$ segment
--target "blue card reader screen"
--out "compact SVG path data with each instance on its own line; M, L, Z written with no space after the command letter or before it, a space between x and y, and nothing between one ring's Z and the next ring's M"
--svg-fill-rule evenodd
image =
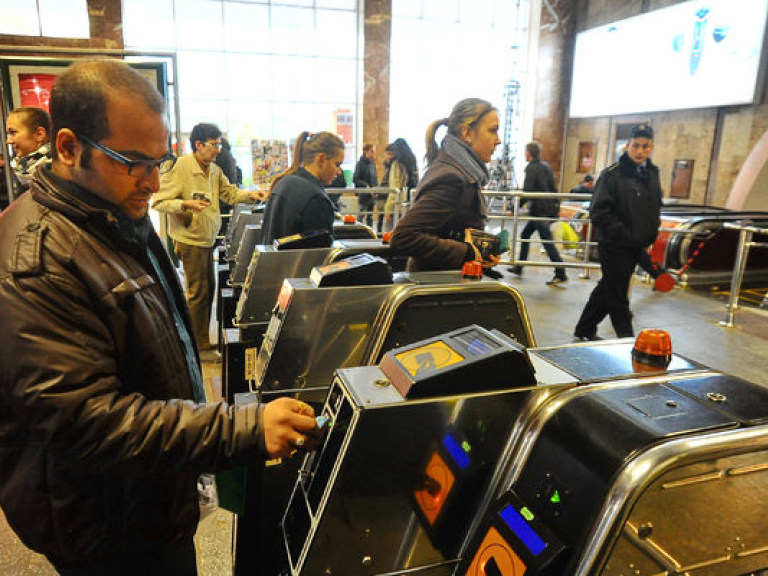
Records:
M500 516L512 531L529 550L533 554L537 556L547 547L547 543L535 532L524 518L512 505L508 505L500 512Z

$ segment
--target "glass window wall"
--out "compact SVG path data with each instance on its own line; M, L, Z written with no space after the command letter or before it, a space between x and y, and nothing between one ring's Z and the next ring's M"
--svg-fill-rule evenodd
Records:
M181 128L185 138L197 122L216 122L231 142L234 154L243 172L246 185L252 182L251 140L292 140L303 130L337 132L338 111L358 111L358 80L362 54L358 54L358 6L363 0L123 0L125 49L177 51L178 55ZM355 150L354 129L348 147ZM186 152L190 148L186 140L181 145Z

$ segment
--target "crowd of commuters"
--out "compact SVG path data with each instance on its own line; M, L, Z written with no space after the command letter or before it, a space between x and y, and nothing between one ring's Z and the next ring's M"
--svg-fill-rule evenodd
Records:
M7 126L17 200L0 215L0 345L7 357L0 375L0 503L12 527L26 545L46 555L62 575L159 573L184 576L197 574L193 535L198 521L197 476L317 446L319 433L311 406L286 397L267 404L230 405L206 399L200 361L215 360L208 331L215 287L213 252L220 226L220 203L266 201L261 243L307 231L333 231L335 205L325 188L343 181L344 142L333 133L300 133L289 168L274 179L268 194L244 189L228 144L215 124L197 123L190 135L191 153L178 158L169 151L169 129L163 97L138 72L116 60L82 60L61 74L54 85L49 112L25 107L11 112ZM391 248L407 255L410 271L459 269L468 261L478 261L489 271L502 256L479 252L472 235L485 229L489 213L482 190L489 180L488 164L499 143L499 113L489 101L470 97L455 104L448 117L435 120L426 128L426 169L421 180L415 155L406 141L398 137L384 151L384 171L379 182L374 145L365 145L352 178L355 188L413 189L411 208L395 222L398 193L378 196L360 192L360 215L371 225L377 212L379 232L392 229ZM597 325L608 315L618 336L633 335L628 296L629 282L637 264L649 268L647 248L656 238L662 194L657 167L651 161L653 129L645 124L634 126L625 154L598 177L589 213L597 234L602 275L575 328L576 339L597 340ZM551 285L568 280L548 225L558 216L559 203L551 198L531 197L518 260L527 260L530 236L538 232L555 270ZM556 192L553 169L541 159L541 146L535 141L526 146L525 192ZM168 232L183 268L186 288L148 218L149 205L168 217ZM593 188L591 175L581 183L584 191Z

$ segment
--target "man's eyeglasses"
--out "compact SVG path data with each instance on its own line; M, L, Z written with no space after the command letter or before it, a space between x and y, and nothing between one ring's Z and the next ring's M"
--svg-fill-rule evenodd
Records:
M110 158L128 167L128 175L138 178L144 178L150 176L157 167L161 174L169 172L176 163L177 157L167 152L163 157L157 160L139 160L131 159L108 147L93 140L87 136L76 134L77 138L92 147L100 151Z
M205 145L208 146L212 147L212 148L220 150L222 147L222 143L220 142L205 142Z

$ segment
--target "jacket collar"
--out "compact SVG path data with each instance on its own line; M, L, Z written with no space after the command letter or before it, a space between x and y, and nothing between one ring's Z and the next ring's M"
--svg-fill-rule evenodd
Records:
M151 226L148 215L134 222L114 205L74 183L55 174L47 167L43 167L36 171L31 181L30 192L35 201L50 209L61 213L80 226L121 240L146 246L147 239Z
M637 169L638 165L632 160L625 151L619 159L619 167L624 174L631 175L637 175ZM646 162L646 166L650 173L651 172L658 173L658 167L648 158Z

